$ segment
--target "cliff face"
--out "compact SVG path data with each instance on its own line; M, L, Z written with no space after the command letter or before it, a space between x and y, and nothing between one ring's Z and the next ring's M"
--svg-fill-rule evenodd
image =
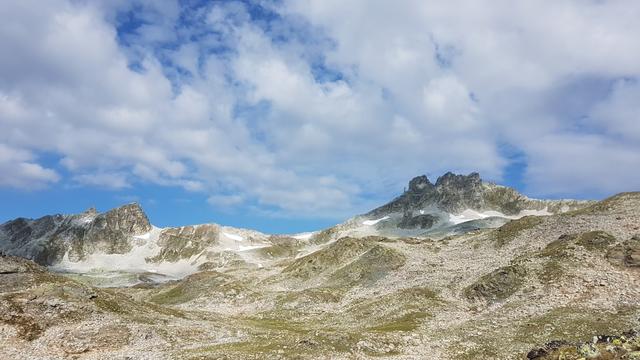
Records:
M19 218L0 225L0 249L7 253L31 259L40 264L49 265L60 261L67 253L71 261L83 260L87 255L98 251L109 254L118 254L127 252L132 248L131 240L133 236L149 232L152 228L146 215L138 204L130 204L99 214L93 208L79 215L51 215L36 219Z

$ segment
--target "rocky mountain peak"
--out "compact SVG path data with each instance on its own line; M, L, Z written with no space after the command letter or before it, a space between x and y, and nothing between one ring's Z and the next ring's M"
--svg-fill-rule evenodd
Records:
M465 175L455 174L451 172L447 172L436 180L436 187L445 188L445 187L461 189L466 188L471 188L480 186L482 184L482 180L479 173L475 172Z
M432 189L434 186L429 180L426 175L423 175L415 177L409 182L409 186L408 191L411 192L417 193L418 192L423 192L423 191Z
M22 256L33 260L41 264L48 265L60 262L66 253L71 261L80 260L93 253L120 254L128 252L131 248L131 241L133 236L145 234L153 229L140 204L132 203L99 214L95 208L91 208L82 213L74 215L60 215L46 216L36 219L26 219L20 218L0 225L0 249L7 253Z
M144 211L138 203L132 203L107 211L96 218L96 225L104 227L108 227L114 230L121 230L126 233L133 235L137 235L145 233L151 230L151 225Z
M469 175L459 175L448 172L437 179L436 186L438 207L449 212L455 212L463 210L467 208L475 209L479 209L483 207L483 194L484 190L482 180L477 172L470 173Z
M404 219L412 219L417 212L435 208L447 213L457 214L467 209L478 211L495 211L508 215L516 215L525 210L545 210L554 213L583 206L584 203L573 201L551 201L530 199L511 188L484 182L479 173L475 172L465 175L448 172L437 178L435 184L430 182L426 175L414 177L409 183L408 188L398 197L392 201L374 210L365 215L380 217L394 213L402 213Z

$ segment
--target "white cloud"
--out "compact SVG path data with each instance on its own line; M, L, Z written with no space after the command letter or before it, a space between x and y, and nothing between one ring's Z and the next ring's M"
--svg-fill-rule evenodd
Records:
M640 179L635 169L640 168L640 145L627 146L603 136L593 135L574 135L558 134L541 138L528 149L528 153L536 154L532 158L526 175L533 185L532 191L537 194L554 195L572 193L576 194L585 193L607 193L611 194L625 189L629 191L640 189ZM597 181L593 181L594 176Z
M34 161L33 155L24 150L14 149L0 143L0 186L6 186L28 190L41 188L47 185L58 181L60 177L54 170L45 168Z
M208 198L208 202L215 207L223 209L228 208L233 208L243 203L246 199L241 195L235 194L233 195L213 195Z
M601 194L632 189L639 185L633 179L640 177L640 170L613 166L619 157L628 165L637 149L637 99L635 89L640 71L640 43L636 40L640 30L640 5L632 1L564 1L489 1L463 0L446 2L428 1L401 1L390 4L380 1L286 1L285 13L303 16L333 39L336 45L325 54L330 62L346 73L355 68L357 72L356 80L373 87L385 88L394 98L394 109L401 117L394 116L395 134L402 129L410 143L417 138L431 142L435 137L436 151L426 151L425 168L438 170L449 167L475 165L482 172L499 181L501 167L507 163L496 153L495 144L506 143L523 152L531 167L525 180L532 191L542 195L556 194L561 188L566 195ZM634 82L620 81L606 101L590 113L592 99L582 100L569 88L562 88L571 78L578 82L590 78L610 79L635 78ZM581 133L585 115L595 118L589 125L597 127L597 140L585 140ZM581 113L568 114L562 107L564 101L586 104ZM564 169L579 170L581 186L572 187L573 180ZM546 148L561 152L566 147L571 156L554 155L540 145L540 139L545 139ZM599 153L596 163L590 161L600 145L614 147ZM418 133L420 115L425 117L424 133ZM440 147L448 150L444 157L437 152ZM601 168L594 164L608 164Z
M62 158L59 165L71 173L69 181L92 186L124 188L143 181L201 192L215 206L255 207L255 211L278 215L339 217L361 211L395 194L410 177L424 172L477 171L498 182L507 163L501 144L517 148L529 162L527 183L538 195L616 192L635 187L640 176L634 155L638 153L638 82L630 80L640 76L639 5L632 1L601 2L565 1L401 1L397 2L312 0L268 4L282 15L266 27L253 21L243 2L223 2L187 14L190 24L180 23L184 4L175 1L93 2L54 0L45 2L23 1L1 6L0 46L9 56L0 57L0 148L13 155L0 158L0 185L26 188L54 183L61 178L54 170L37 162L37 153L53 154ZM135 9L145 25L119 37L114 25L119 11ZM593 88L576 94L567 83L581 84L584 78L598 78ZM583 95L570 106L564 103Z
M593 124L603 131L620 136L636 143L636 145L640 143L640 82L637 80L633 81L627 80L619 80L615 84L609 97L596 105L590 115Z
M73 180L80 184L94 186L102 188L115 189L122 189L131 187L131 185L127 179L127 175L120 173L93 173L89 174L83 174L74 176Z

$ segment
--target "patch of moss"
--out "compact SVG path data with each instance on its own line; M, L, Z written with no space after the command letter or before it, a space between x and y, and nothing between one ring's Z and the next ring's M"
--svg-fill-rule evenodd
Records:
M247 287L231 276L214 271L203 271L189 276L181 281L159 288L154 295L149 298L150 301L158 304L169 305L181 304L198 298L204 296L210 295L215 293L221 296L235 296L242 293L246 294L251 293Z
M257 334L246 340L196 348L183 351L176 357L192 359L302 359L327 358L347 358L352 353L361 337L357 334L319 330L311 334L306 334L282 332L278 328L272 329L266 334Z
M446 303L432 289L421 287L413 287L399 290L382 296L361 300L348 307L342 316L332 318L333 326L351 328L355 326L363 329L383 331L398 328L407 329L417 325L435 311Z
M538 277L542 282L547 284L554 283L560 280L564 276L566 272L561 262L555 259L549 261L544 264L542 270L538 273Z
M250 326L264 329L273 330L292 332L304 334L309 332L310 330L305 323L301 322L297 322L291 319L279 318L254 318L247 319L246 322Z
M463 351L462 353L456 354L455 358L460 360L495 359L501 359L499 350L495 347L487 344L479 344L479 345L468 350ZM456 349L452 349L452 353L456 351Z
M382 324L374 326L369 328L370 331L385 332L406 331L404 332L416 330L422 320L426 318L431 316L431 314L426 312L419 311L417 312L411 312L401 316L393 319Z
M320 276L322 274L340 267L351 261L356 257L363 254L374 246L374 244L364 239L348 238L339 239L339 240L318 251L303 257L297 259L283 270L283 273L298 279L305 280Z
M521 288L526 272L522 266L518 265L511 265L497 269L492 272L481 277L474 283L465 288L463 291L464 296L470 300L482 300L489 303L493 303L507 299L509 297Z
M299 291L288 291L276 298L276 303L281 306L292 303L308 303L312 304L325 303L336 303L340 301L344 295L346 289L335 287L319 287L315 288L310 288Z
M351 286L356 284L367 286L372 284L384 277L390 272L403 266L406 260L404 255L393 249L379 245L375 245L370 249L355 260L333 272L329 278L329 283L338 286Z
M607 248L616 242L616 238L610 234L606 232L602 231L589 231L591 232L586 232L579 235L576 240L576 243L581 246L588 250L603 250Z
M498 228L493 231L490 236L493 236L496 248L500 248L508 244L523 231L534 227L540 224L544 221L542 217L534 216L526 216L519 219L513 220Z
M140 301L135 301L127 296L119 293L114 290L110 290L102 289L93 300L97 308L105 312L110 313L140 323L153 324L162 320L162 315L172 317L185 318L185 314L181 311L160 306L156 304Z
M538 254L538 256L551 258L558 259L563 259L569 257L569 246L572 245L576 237L572 235L561 235L558 239L551 242L542 250Z

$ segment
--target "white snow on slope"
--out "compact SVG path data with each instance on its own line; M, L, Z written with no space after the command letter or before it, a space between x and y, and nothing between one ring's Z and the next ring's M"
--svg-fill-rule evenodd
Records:
M533 215L534 216L546 216L553 215L552 213L548 211L548 208L546 208L542 210L524 210L520 212L517 216L517 218L521 218L521 217Z
M242 252L257 249L262 248L269 247L272 245L270 244L263 244L259 245L252 245L248 246L242 245L238 246L237 251Z
M317 233L315 232L308 232L304 233L301 233L290 236L292 237L299 240L306 240L310 238Z
M385 216L385 217L379 219L373 220L366 220L361 223L364 225L365 225L369 226L374 225L382 221L386 220L390 218L389 216Z
M149 240L151 235L153 231L153 230L151 231L141 235L138 235L134 236L134 238L144 240Z
M237 241L243 241L244 239L242 236L225 232L222 232L223 235L228 238Z
M161 249L157 244L160 234L164 229L153 226L151 232L134 237L140 241L134 245L130 252L123 254L113 254L95 253L88 256L83 260L75 262L70 260L67 252L60 263L51 266L51 270L58 271L80 273L105 273L114 272L137 273L159 273L169 276L167 280L181 278L197 271L197 264L194 263L198 255L196 255L190 259L186 259L175 262L163 262L155 263L147 262L146 259L157 255Z
M500 217L510 219L517 219L521 218L525 216L533 215L538 216L544 216L551 215L547 208L541 210L523 210L518 214L514 216L509 216L497 211L491 211L479 212L471 209L467 209L462 212L458 214L449 214L449 221L454 224L458 224L463 223L469 221L482 219L490 217Z

